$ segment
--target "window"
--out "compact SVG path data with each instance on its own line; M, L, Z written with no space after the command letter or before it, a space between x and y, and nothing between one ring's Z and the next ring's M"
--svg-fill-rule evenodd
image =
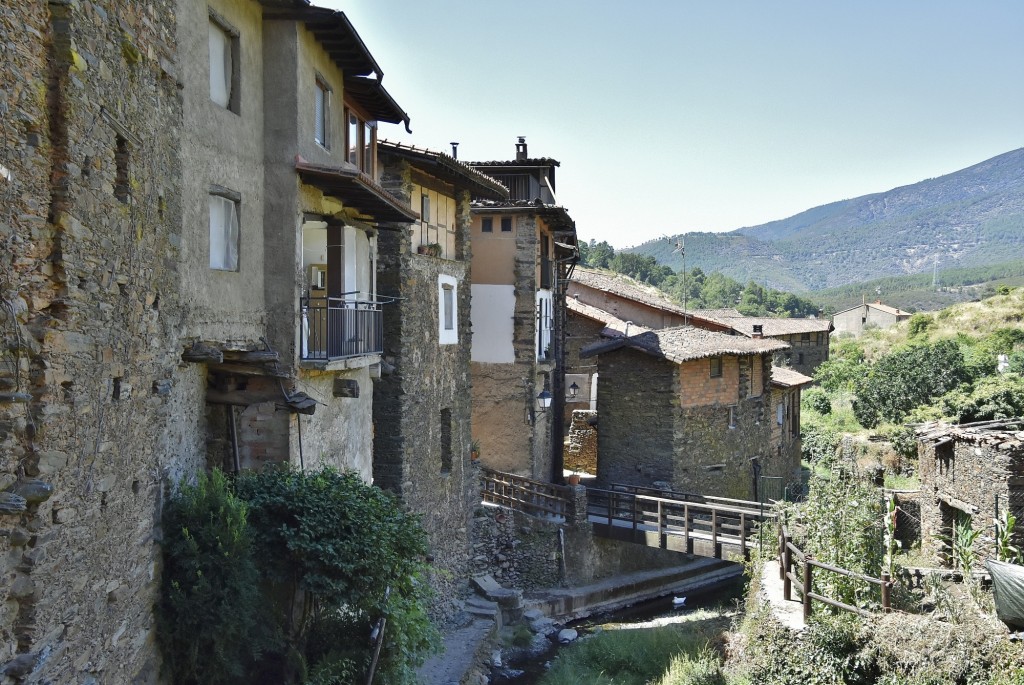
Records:
M457 328L458 324L457 299L457 281L453 276L441 275L438 278L438 287L439 341L440 345L457 344L458 340Z
M114 195L121 203L128 203L130 195L129 160L129 155L128 142L126 138L118 134L115 140L115 172Z
M783 425L785 413L785 409L784 404L781 403L777 405L776 415L777 413L776 419L779 426Z
M331 89L322 78L318 76L315 82L315 98L314 115L315 119L314 130L314 141L326 149L330 148L329 132L330 128L330 99Z
M430 223L431 219L430 208L430 196L425 193L421 195L421 220L425 223Z
M501 217L501 232L512 232L512 217Z
M734 405L728 407L728 417L729 421L728 426L731 430L736 427L736 408L738 408Z
M490 217L484 217L481 221L481 228L482 232L493 233L493 219Z
M211 13L209 20L208 37L209 54L210 96L212 101L228 110L238 113L238 58L239 48L238 33L218 17Z
M722 377L723 373L722 362L722 357L713 357L709 359L710 365L710 377L715 378Z
M802 333L801 336L801 341L804 342L809 342L810 340L810 333Z
M449 407L440 411L441 455L441 474L447 474L451 472L453 458L452 427L452 411Z
M348 161L370 176L374 176L375 164L376 122L366 120L349 108L347 115L347 137Z
M237 271L239 267L239 206L240 196L225 189L212 189L208 197L209 207L210 254L209 265L212 270Z
M797 364L803 364L804 362L804 354L802 353L798 353L797 358Z

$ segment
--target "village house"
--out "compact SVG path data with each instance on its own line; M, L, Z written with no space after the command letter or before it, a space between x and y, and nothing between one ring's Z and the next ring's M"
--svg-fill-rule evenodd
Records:
M957 526L966 524L983 534L975 543L975 550L982 559L995 557L992 534L992 522L1007 511L1016 517L1018 522L1013 544L1019 547L1024 541L1019 522L1024 520L1024 419L1018 418L957 425L934 422L923 424L915 429L918 445L918 471L921 482L920 511L920 534L922 549L947 565L953 564L950 553Z
M181 480L214 465L232 471L274 462L353 469L370 482L375 472L425 518L439 579L465 569L472 481L467 470L469 440L469 307L468 268L469 194L503 199L504 187L465 166L388 156L388 190L382 186L376 134L379 123L408 123L408 117L381 85L382 71L343 13L294 2L241 0L125 2L17 3L0 7L0 106L13 115L0 117L0 237L9 256L0 262L0 571L0 677L6 682L157 683L159 664L152 613L160 581L158 535L161 504ZM444 230L438 257L415 255L418 233ZM421 219L422 197L447 214Z
M860 305L838 312L832 316L835 334L848 334L858 337L866 330L875 329L886 329L899 322L911 318L911 313L883 304L879 299L871 303L865 302Z
M626 484L745 499L781 496L784 484L799 479L799 390L812 380L792 370L776 370L771 365L772 355L788 347L782 342L765 338L750 339L687 326L648 331L595 343L581 351L582 359L597 357L600 382L597 387L599 413L597 479L602 484Z
M561 480L564 380L565 289L568 276L578 257L575 223L555 195L557 159L529 157L525 139L519 138L514 161L470 162L470 166L500 181L510 192L508 200L492 200L474 197L472 205L472 373L473 433L481 448L481 460L490 467L546 480Z
M398 494L408 506L422 515L422 525L429 534L433 565L445 571L434 578L451 587L465 582L469 555L471 514L479 498L476 478L470 465L471 422L470 343L470 196L504 200L509 194L503 185L447 154L383 141L377 146L382 185L409 207L419 211L420 220L399 231L382 231L378 237L377 296L387 302L383 307L383 357L381 378L374 383L373 405L374 431L373 482ZM441 600L450 600L457 592L440 592Z
M774 360L775 365L789 367L807 376L812 376L817 367L829 359L830 335L833 330L832 322L827 319L807 318L751 317L730 309L713 310L694 310L693 315L693 325L712 330L705 322L710 321L718 325L726 325L736 334L752 337L758 336L779 340L788 344L789 348L777 353Z
M408 117L380 84L384 74L343 13L294 2L263 5L251 0L216 0L208 6L183 1L178 18L186 129L194 133L183 142L185 239L183 260L189 299L199 305L187 331L184 360L204 362L206 425L212 461L233 470L285 459L303 467L325 465L354 470L371 481L373 440L373 381L379 374L383 343L383 308L376 294L377 240L381 231L401 231L420 214L378 184L376 141L379 122L408 123Z

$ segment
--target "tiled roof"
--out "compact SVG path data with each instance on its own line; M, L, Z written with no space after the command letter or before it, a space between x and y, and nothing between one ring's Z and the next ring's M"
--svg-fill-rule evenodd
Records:
M1019 451L1024 450L1024 417L976 422L958 425L935 421L928 422L914 426L915 435L918 441L935 445L946 443L955 440L998 449Z
M783 387L792 387L805 385L814 382L812 378L787 367L782 367L773 365L771 369L772 376L771 383Z
M521 200L472 200L471 205L471 210L484 213L489 212L494 212L498 213L508 211L528 210L532 213L545 219L557 236L572 236L574 242L576 238L576 226L566 208L559 206L545 204L538 199L533 201Z
M738 332L747 336L753 335L753 325L761 324L763 336L770 337L780 335L789 335L802 333L825 332L831 331L833 327L830 319L791 318L751 317L728 318L729 325Z
M476 161L468 162L471 166L490 167L526 167L549 166L559 167L561 163L557 160L552 158L527 158L529 159L500 161L499 160L485 161Z
M509 190L497 180L485 174L445 153L389 141L380 139L378 146L378 153L391 154L404 158L421 167L428 166L431 172L458 185L469 186L475 194L498 199L508 199Z
M769 353L789 348L788 344L772 339L752 339L715 332L688 326L648 331L640 334L605 342L601 342L585 347L581 352L581 357L588 357L627 347L676 363L682 363L699 359L725 355L732 356L743 356L756 354Z
M723 308L721 309L697 309L690 311L693 315L714 320L718 319L737 318L745 316L734 308Z
M762 334L767 337L816 332L827 332L833 330L831 319L802 318L751 317L746 316L734 309L705 309L692 312L694 316L710 320L729 327L738 333L749 337L753 335L753 325L762 325Z
M577 267L573 272L572 281L593 289L603 291L653 307L681 315L685 315L685 310L666 296L663 292L654 287L639 282L627 276L608 271L601 271L593 269Z
M834 316L865 307L869 307L897 316L911 316L910 312L905 311L877 302L868 302L863 304L862 304L839 311Z
M605 328L600 332L603 337L621 337L627 334L638 334L651 329L623 320L613 314L601 309L584 303L573 297L567 297L566 301L568 311L604 324Z

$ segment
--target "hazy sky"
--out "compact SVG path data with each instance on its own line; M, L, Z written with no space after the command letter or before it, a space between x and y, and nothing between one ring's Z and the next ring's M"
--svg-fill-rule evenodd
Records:
M1019 0L832 0L731 2L726 0L622 2L595 1L313 0L345 11L384 71L384 85L411 117L412 136L399 126L382 124L381 136L446 152L458 140L460 160L512 159L516 135L526 135L530 155L558 158L557 197L576 220L580 240L606 240L618 248L685 231L723 231L783 218L820 204L904 185L948 173L1024 145L1024 3Z

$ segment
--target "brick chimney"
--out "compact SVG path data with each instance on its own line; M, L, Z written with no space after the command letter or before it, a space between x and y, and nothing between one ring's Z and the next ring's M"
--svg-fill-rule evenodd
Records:
M752 338L763 338L763 324L753 324L753 329Z
M518 136L518 141L516 145L516 161L523 161L528 158L527 151L527 146L525 136Z

